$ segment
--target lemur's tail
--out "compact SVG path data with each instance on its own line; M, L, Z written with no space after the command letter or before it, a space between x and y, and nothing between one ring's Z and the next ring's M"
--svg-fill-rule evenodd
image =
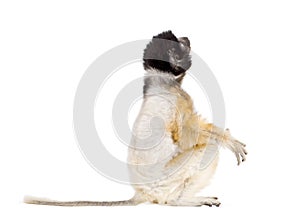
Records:
M128 200L118 201L100 201L102 202L94 201L58 201L42 198L33 197L29 196L25 196L24 199L24 203L29 204L41 205L58 206L76 207L79 206L134 206L144 202L134 197Z

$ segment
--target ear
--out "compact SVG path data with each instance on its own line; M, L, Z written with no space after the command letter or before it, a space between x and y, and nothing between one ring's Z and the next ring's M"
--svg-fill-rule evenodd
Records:
M181 37L177 39L180 41L179 42L186 47L190 48L190 42L188 38L186 37Z
M187 54L189 54L191 49L190 44L190 42L188 38L186 37L180 37L182 38L178 38L178 39L180 46L181 50Z

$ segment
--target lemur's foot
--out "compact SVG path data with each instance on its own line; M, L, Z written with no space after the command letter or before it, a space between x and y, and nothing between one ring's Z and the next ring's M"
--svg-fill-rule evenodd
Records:
M217 197L197 197L199 202L199 203L198 207L199 206L205 205L210 207L214 206L219 207L221 203L219 202Z
M219 207L221 203L219 202L217 197L192 197L194 198L190 198L182 199L170 202L168 205L175 206L192 206L196 207L203 206L205 206L203 205L211 207L214 206Z

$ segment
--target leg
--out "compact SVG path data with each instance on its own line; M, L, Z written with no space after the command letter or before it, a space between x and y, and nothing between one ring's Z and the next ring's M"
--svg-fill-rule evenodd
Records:
M195 195L208 184L216 169L218 161L218 154L209 165L205 169L199 170L193 175L185 180L182 185L181 188L182 190L179 196L175 199L167 201L167 204L173 206L200 206L204 205L211 206L218 206L221 204L220 203L216 197L200 197Z

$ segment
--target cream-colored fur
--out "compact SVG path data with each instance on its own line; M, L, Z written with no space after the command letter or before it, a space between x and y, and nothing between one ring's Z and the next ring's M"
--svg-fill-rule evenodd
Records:
M146 77L147 91L144 96L144 101L138 117L134 125L133 132L135 136L129 149L128 161L130 165L129 169L131 174L132 182L138 196L146 201L159 204L199 206L204 204L209 205L218 205L220 204L216 198L202 197L196 197L196 193L206 186L215 171L218 160L218 145L224 145L231 149L236 155L239 163L241 158L245 160L246 151L243 144L237 141L229 135L229 131L224 131L211 124L208 123L198 115L194 110L193 103L190 97L180 86L173 75L166 73L160 73L152 70ZM148 147L141 148L135 145L143 142L146 137L153 134L159 135L162 137L154 137L155 142L151 141ZM204 168L200 167L202 159L205 153L213 150L210 164ZM162 119L164 123L157 127L151 127L151 120L158 117Z
M33 197L25 197L24 202L31 204L62 206L113 206L136 205L140 203L147 202L165 205L180 206L191 206L212 205L219 206L220 202L214 197L199 197L195 195L208 184L217 167L218 157L218 146L220 145L228 148L235 153L239 165L241 159L245 160L246 151L243 144L236 140L230 135L229 130L223 130L207 122L194 111L193 103L189 95L181 88L180 84L184 75L184 73L176 79L172 74L158 72L154 70L149 70L149 73L145 76L144 99L142 107L133 127L133 135L128 154L128 163L132 184L136 192L131 200L107 202L79 201L63 202L37 198Z

